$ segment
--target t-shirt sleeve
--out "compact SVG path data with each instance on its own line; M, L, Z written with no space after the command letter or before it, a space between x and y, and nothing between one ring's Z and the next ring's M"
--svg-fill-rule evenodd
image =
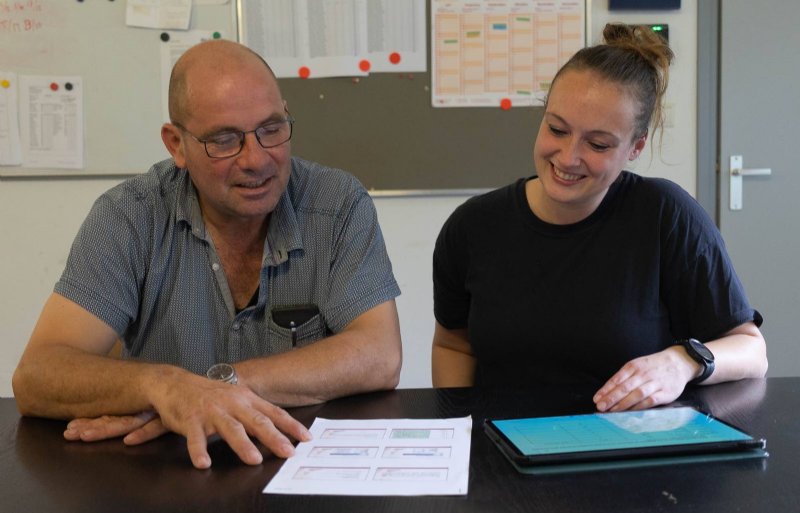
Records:
M662 276L662 288L669 311L673 334L678 338L693 337L702 341L711 340L742 324L753 321L759 327L763 320L760 314L750 305L743 286L736 273L719 230L698 203L686 193L675 186L668 201L663 227L665 249Z
M326 314L329 326L333 332L339 332L358 316L370 309L400 295L400 290L393 274L391 263L389 259L373 202L365 190L359 186L351 205L343 215L332 256L328 304L332 306Z
M462 204L448 219L443 226L437 239L433 255L433 275L434 315L437 322L447 329L459 329L466 328L468 324L470 302L471 298L466 285L466 270L469 264L468 242L462 229L466 208Z
M73 243L62 276L55 286L54 291L79 305L112 327L122 337L137 315L139 299L139 284L144 275L144 254L140 242L131 226L131 217L106 193L96 201L82 225Z

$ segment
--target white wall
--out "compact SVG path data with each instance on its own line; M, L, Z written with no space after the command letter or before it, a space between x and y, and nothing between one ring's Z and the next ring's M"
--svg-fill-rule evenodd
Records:
M658 139L650 141L651 152L645 151L632 169L643 175L667 177L679 184L692 195L696 195L696 149L697 27L697 11L696 0L683 0L681 9L676 11L620 11L608 12L608 0L590 0L592 4L589 38L592 44L600 42L604 25L612 21L633 24L669 24L669 44L676 56L670 69L670 80L666 97L667 117L661 150L653 145Z
M40 180L5 180L0 180L0 396L11 396L11 377L41 309L63 269L72 240L95 198L119 181L106 179Z
M0 396L11 396L11 376L45 300L62 270L72 239L95 198L120 180L94 178L69 180L57 179L13 180L0 179ZM400 387L430 387L430 344L433 328L431 270L431 256L435 238L444 220L466 197L435 197L389 198L378 197L375 201L397 279L403 292L398 301L404 347L404 362ZM684 0L681 11L652 14L608 14L606 0L593 2L591 12L591 33L595 41L607 21L669 23L671 45L678 55L673 67L668 100L672 105L672 118L677 130L670 129L665 133L663 153L655 152L651 160L646 153L636 170L643 174L669 177L691 192L695 192L695 157L696 7L693 0Z

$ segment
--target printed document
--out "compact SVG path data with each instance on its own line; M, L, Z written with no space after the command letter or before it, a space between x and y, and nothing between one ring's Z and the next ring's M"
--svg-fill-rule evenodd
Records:
M20 136L22 147L22 166L27 167L80 169L84 167L84 135L82 79L77 76L29 76L19 75L19 94Z
M189 28L191 16L192 0L127 0L126 11L126 25L140 27L162 29L174 29L185 30Z
M261 54L269 63L278 78L317 78L343 76L361 77L374 72L402 72L425 71L427 64L425 0L273 0L266 2L259 0L241 0L241 11L240 41Z
M472 423L471 417L447 419L334 420L317 418L310 428L313 440L298 444L294 455L285 462L279 471L265 488L263 493L311 495L363 495L368 496L463 495L467 494Z
M501 105L518 106L540 105L557 70L575 53L584 46L585 0L500 0L489 2L478 2L463 0L431 0L431 53L432 103L434 107L496 107Z

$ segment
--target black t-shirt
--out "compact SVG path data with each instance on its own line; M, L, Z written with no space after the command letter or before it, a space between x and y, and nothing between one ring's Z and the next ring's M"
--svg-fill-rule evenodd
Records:
M434 253L434 310L437 321L447 329L467 328L472 349L478 363L476 385L498 385L531 382L558 384L574 383L600 385L631 359L663 350L680 338L691 337L708 341L747 321L761 322L760 314L751 308L733 268L718 230L695 200L674 183L623 172L592 216L572 225L552 225L539 220L529 208L525 194L526 179L467 201L454 212L441 230Z

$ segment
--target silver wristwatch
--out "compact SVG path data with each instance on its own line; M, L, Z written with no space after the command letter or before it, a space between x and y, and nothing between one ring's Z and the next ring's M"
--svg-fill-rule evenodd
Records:
M234 368L231 364L225 363L218 363L213 365L208 369L206 374L209 379L236 385L238 382L238 377Z

